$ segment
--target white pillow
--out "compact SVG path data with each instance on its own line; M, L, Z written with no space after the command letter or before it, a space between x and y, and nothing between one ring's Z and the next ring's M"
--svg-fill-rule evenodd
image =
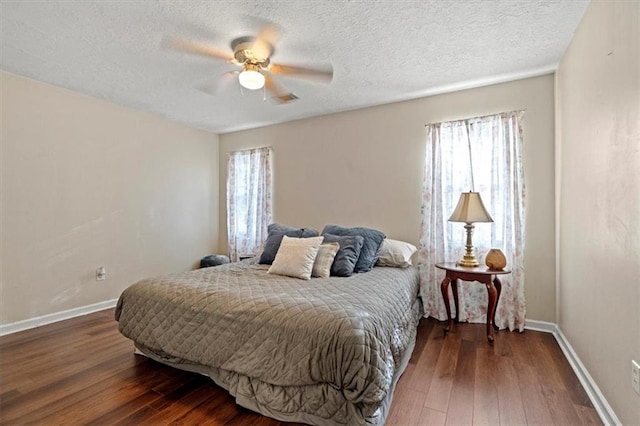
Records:
M323 240L323 236L307 238L293 238L285 235L277 252L274 260L267 273L289 276L309 280L311 276L312 268L320 246Z
M413 245L409 243L401 241L389 239L384 239L381 245L378 255L377 265L381 266L402 267L407 267L411 265L411 257L417 252L417 248Z
M321 244L312 268L312 277L326 278L330 276L330 271L335 257L340 247L339 243L335 242L331 243L325 243Z

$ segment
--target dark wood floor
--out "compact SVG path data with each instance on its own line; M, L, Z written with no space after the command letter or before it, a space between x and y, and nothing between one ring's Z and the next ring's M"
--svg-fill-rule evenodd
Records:
M112 309L14 334L0 337L0 424L142 424L285 425L236 406L229 394L205 377L173 369L133 354L133 344L119 334ZM409 365L398 383L387 425L481 424L486 425L563 425L602 424L584 391L552 336L548 334L529 331L522 333L498 332L493 347L487 343L482 324L458 324L448 336L443 336L443 325L432 319L424 319L420 322L418 341Z

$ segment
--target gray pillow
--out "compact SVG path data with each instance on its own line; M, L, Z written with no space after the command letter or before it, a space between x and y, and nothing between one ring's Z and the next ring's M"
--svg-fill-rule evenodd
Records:
M268 236L262 253L259 262L261 264L272 264L274 260L283 238L285 236L296 238L304 238L315 237L319 235L317 230L310 228L297 228L274 223L268 226Z
M364 242L357 262L355 267L354 272L368 272L373 268L377 260L378 255L378 251L386 235L380 231L369 228L358 227L348 228L337 225L327 225L322 232L323 235L328 234L343 236L349 235L352 236L360 236L364 238Z
M322 243L328 243L337 242L340 246L331 266L330 275L333 276L347 277L353 274L358 258L359 258L364 241L363 237L359 236L338 236L330 234L323 234L324 239Z

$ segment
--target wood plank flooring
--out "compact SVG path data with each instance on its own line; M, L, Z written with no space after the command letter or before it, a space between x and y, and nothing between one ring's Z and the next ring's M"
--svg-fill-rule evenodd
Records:
M0 424L102 424L257 425L289 425L259 415L236 405L232 397L206 377L174 369L133 354L133 342L119 335L112 308L104 311L22 332L0 337ZM493 346L488 345L482 324L457 324L449 335L443 335L444 324L431 319L422 319L419 326L417 343L406 371L398 383L386 425L579 425L602 424L588 398L553 337L544 333L528 331L522 333L498 332Z

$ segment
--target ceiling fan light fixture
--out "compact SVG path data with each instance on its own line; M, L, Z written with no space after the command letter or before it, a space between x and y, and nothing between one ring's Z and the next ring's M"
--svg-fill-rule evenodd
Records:
M265 84L265 79L264 74L260 73L257 66L246 65L244 70L238 75L239 82L241 86L245 88L250 90L254 90L261 89Z

